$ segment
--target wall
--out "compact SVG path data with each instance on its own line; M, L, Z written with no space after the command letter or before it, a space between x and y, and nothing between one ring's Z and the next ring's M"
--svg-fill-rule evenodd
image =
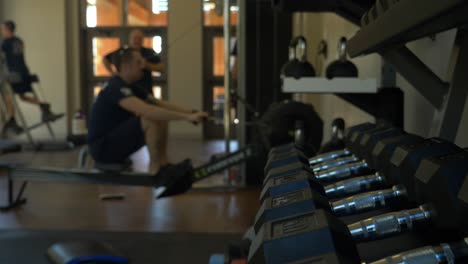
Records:
M317 71L323 73L326 65L337 58L337 41L342 35L350 38L357 32L358 28L335 14L327 13L325 14L305 14L304 19L303 31L309 43L317 43L321 39L325 39L328 43L329 51L327 59L315 60L316 45L309 45L308 53L310 62L316 65ZM443 79L450 80L448 71L449 59L451 55L454 36L454 31L438 34L435 41L425 38L411 43L407 46L437 74ZM397 86L401 88L405 94L405 129L409 132L418 134L425 137L430 137L429 132L432 125L432 119L434 108L403 78L397 74ZM331 95L308 95L299 97L305 101L313 104L324 120L325 126L324 130L325 140L329 140L331 119L343 116L349 126L366 121L374 121L373 117L335 96ZM377 54L352 59L359 69L359 78L376 78L380 84L380 72L382 61ZM456 143L462 146L468 146L468 108L465 104L464 114L457 138ZM299 15L296 15L294 28L296 33L300 33L300 22Z
M79 1L65 1L66 23L66 59L67 81L67 106L68 120L71 120L74 113L81 108L81 90L82 86L81 77L82 71L81 73L80 57L82 54L80 51L80 24ZM71 122L68 122L67 128L70 132L72 131Z
M168 62L169 68L168 74L169 92L169 101L182 105L189 109L202 109L202 23L202 5L201 0L194 1L180 0L170 0L169 16L168 40L169 46ZM202 138L202 133L201 126L196 127L189 123L185 122L172 122L170 126L170 132L171 136L179 136L197 138ZM199 12L194 11L199 9Z
M38 74L41 80L42 88L46 97L52 105L52 109L57 112L65 112L67 109L67 70L66 66L65 17L65 0L43 0L39 1L21 0L10 1L4 0L1 3L1 17L4 19L13 19L17 24L17 33L25 41L25 47L26 61L32 73ZM37 107L21 104L24 113L29 124L36 123L40 117ZM66 119L61 119L53 124L57 136L64 137L67 133ZM43 127L33 131L33 135L39 138L48 137L47 130Z

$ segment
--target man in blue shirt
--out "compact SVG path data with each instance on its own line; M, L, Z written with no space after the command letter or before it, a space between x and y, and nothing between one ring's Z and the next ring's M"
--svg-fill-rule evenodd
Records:
M32 93L32 82L34 81L25 62L24 55L24 44L22 40L15 35L16 24L12 21L6 21L2 23L1 28L2 34L4 38L1 44L1 51L4 55L6 60L6 65L9 72L9 82L14 93L19 95L20 99L26 102L33 104L38 105L42 111L42 122L54 121L64 115L62 114L56 115L51 112L50 108L50 104L40 101L34 93ZM5 133L10 129L17 133L21 133L24 130L15 122L15 110L11 95L5 93L4 96L8 112L9 120L4 124L3 133Z
M111 77L99 94L92 108L89 126L88 141L91 154L96 161L102 163L123 163L133 153L146 144L150 155L150 163L149 172L156 175L162 167L168 165L167 150L167 122L176 120L197 123L202 122L208 115L204 112L195 112L162 100L157 100L143 87L136 85L142 77L145 66L145 61L138 50L126 48L114 54L113 63L116 68L117 74Z
M140 29L135 29L130 32L129 39L129 47L138 51L144 59L143 77L134 85L142 87L152 94L152 72L158 72L162 73L164 70L164 66L161 62L160 58L153 49L143 47L144 34ZM120 49L117 50L106 55L103 60L103 63L106 68L112 75L117 74L117 71L112 59L116 53L118 53Z

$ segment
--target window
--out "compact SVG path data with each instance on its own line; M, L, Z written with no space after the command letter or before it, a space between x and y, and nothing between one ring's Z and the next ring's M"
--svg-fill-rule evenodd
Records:
M213 75L216 76L224 76L224 70L225 66L224 57L225 57L224 50L224 38L222 37L214 37L213 40Z
M122 21L123 7L122 0L86 0L86 23L87 27L110 26L120 26L123 24Z
M216 4L214 0L204 0L203 6L204 16L204 26L222 26L224 25L224 21L223 16L222 14L223 10L218 10L219 16L217 13L217 8ZM231 24L232 26L236 26L237 22L238 8L237 6L231 6Z
M168 0L128 0L128 6L124 8L124 0L86 0L86 26L90 28L98 27L121 26L127 25L132 26L167 26L168 22L168 17L167 13L168 9ZM128 10L128 12L124 12L124 10ZM124 22L124 18L126 19L126 23Z
M104 67L103 60L104 56L113 51L117 50L120 46L120 39L118 38L94 37L92 40L92 46L93 66L93 70L94 76L110 76L109 71Z
M153 86L152 93L153 91L153 96L158 99L162 99L162 87L160 86Z
M127 17L128 21L128 25L137 26L166 26L167 22L168 0L129 0L128 7L128 15Z

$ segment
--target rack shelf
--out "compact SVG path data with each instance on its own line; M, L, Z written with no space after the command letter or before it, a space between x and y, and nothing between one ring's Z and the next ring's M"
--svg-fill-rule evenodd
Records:
M288 93L360 93L358 94L367 93L377 93L377 83L376 79L368 79L346 78L336 78L330 79L324 78L304 77L299 79L289 78L283 78L283 92Z
M468 1L462 0L400 0L381 13L372 11L379 10L383 8L374 7L368 14L370 21L368 25L363 26L360 30L348 43L348 54L352 57L382 51L386 49L398 47L410 41L434 34L463 25L468 23ZM377 5L381 4L378 0Z

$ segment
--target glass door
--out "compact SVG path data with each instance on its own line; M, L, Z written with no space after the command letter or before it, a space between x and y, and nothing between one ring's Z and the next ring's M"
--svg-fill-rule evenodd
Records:
M83 109L89 110L95 97L99 92L105 82L109 79L110 75L103 63L103 58L109 53L121 47L127 45L130 32L135 29L139 29L145 34L144 47L153 49L160 57L167 70L167 22L168 0L81 0L81 14L85 55L82 64L86 66L82 77L85 79L85 86L82 92L82 99ZM163 74L153 73L153 96L160 98L167 98L167 74L165 71Z
M216 121L208 123L204 125L203 133L205 139L220 139L224 138L224 117L225 91L224 87L225 55L223 25L224 19L216 11L216 5L215 1L204 0L203 4L204 16L203 42L204 50L203 62L204 66L204 82L203 95L204 101L203 103L205 111L212 113ZM237 21L237 6L231 7L231 23L233 35L235 37L235 28ZM232 133L231 138L235 138L235 131L233 128ZM231 48L235 42L235 39L232 39Z

